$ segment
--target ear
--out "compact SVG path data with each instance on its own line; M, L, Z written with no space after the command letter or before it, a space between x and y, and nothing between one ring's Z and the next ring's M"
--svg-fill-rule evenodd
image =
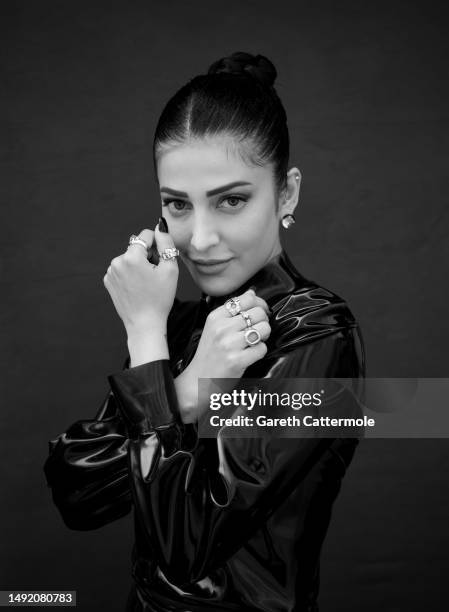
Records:
M302 177L300 170L296 167L292 167L287 173L286 187L281 192L278 204L278 217L280 221L284 215L293 214L298 203L300 188Z

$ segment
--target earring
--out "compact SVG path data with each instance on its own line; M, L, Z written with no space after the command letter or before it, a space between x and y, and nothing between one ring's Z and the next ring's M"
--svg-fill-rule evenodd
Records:
M283 216L281 220L282 225L285 229L289 229L291 225L293 225L295 223L295 219L293 214L287 214Z

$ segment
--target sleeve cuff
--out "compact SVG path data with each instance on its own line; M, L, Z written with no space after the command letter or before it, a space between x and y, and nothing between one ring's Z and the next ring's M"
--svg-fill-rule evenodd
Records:
M163 429L175 423L181 424L174 381L169 365L169 360L165 359L150 362L111 374L107 377L112 390L118 401L119 407L131 433L142 435L158 429Z

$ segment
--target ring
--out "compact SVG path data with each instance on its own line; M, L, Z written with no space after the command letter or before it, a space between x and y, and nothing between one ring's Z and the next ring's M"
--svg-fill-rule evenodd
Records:
M150 248L147 242L137 236L133 234L133 235L130 236L128 245L137 244L138 244L144 247L147 251L148 252Z
M252 322L249 314L245 311L241 311L240 313L243 318L245 319L246 325L248 328L252 327Z
M245 339L248 345L254 345L260 342L261 338L261 336L257 329L251 328L245 331ZM252 341L248 338L251 334L255 334L256 335L256 339Z
M166 261L167 260L175 259L179 255L180 251L177 248L171 247L163 250L164 251L159 252L159 255L161 259Z
M240 313L241 311L240 301L238 297L232 297L225 302L225 306L231 316L234 316Z

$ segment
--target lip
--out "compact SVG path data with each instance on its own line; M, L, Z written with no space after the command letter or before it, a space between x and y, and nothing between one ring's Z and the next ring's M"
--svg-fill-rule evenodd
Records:
M208 259L210 260L198 260L190 259L190 260L200 272L207 274L215 274L225 269L232 259L230 258L226 260Z
M191 259L195 264L204 265L213 265L230 261L230 258L225 260L215 259L201 260L203 259Z

